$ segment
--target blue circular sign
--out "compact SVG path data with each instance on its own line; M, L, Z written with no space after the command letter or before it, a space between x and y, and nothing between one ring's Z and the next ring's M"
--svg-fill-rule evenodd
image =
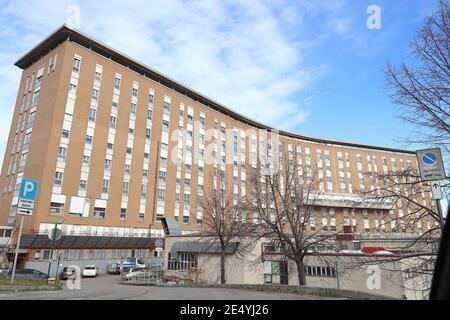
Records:
M162 247L163 245L163 240L161 239L156 239L155 243L155 247Z
M437 160L437 156L433 153L432 152L428 152L422 156L422 161L427 165L433 165L435 164Z

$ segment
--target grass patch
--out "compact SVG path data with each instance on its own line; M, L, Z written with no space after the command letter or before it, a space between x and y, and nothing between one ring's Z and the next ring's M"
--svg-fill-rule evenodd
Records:
M47 281L46 280L38 279L31 279L18 277L14 277L14 285L21 286L46 286L53 287L53 285L47 285ZM1 278L0 276L0 285L10 285L10 278L6 276L2 276ZM58 285L54 285L55 288Z

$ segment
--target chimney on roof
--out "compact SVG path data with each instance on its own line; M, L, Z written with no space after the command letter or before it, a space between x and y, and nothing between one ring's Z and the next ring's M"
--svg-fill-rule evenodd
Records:
M352 226L344 226L343 228L343 232L336 235L337 246L342 250L351 250L353 249L353 245L354 235Z

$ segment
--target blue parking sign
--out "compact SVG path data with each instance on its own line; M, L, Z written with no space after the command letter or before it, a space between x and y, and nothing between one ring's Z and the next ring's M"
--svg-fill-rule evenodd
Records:
M35 180L26 179L22 179L19 197L21 199L33 200L33 202L36 198L38 186L38 182Z

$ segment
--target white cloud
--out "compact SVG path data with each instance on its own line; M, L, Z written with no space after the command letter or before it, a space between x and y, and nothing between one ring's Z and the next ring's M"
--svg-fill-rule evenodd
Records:
M238 1L150 1L141 0L130 2L114 0L107 2L80 2L81 12L81 30L117 49L174 78L183 83L241 113L284 130L291 130L306 120L310 113L300 99L305 90L327 71L326 66L305 66L304 58L308 51L308 44L289 37L282 26L284 22L301 27L302 15L313 9L309 6L296 14L286 11L277 16L275 8L260 0ZM3 60L6 64L0 65L0 84L14 92L18 85L17 72L10 66L18 57L65 21L67 7L73 4L69 1L38 1L25 0L20 2L12 1L0 12L0 26L3 30L0 36L1 48L16 57ZM8 126L16 97L1 95L2 124ZM4 129L0 134L0 146L4 149L8 133ZM326 10L336 10L337 4L332 1L324 3Z

